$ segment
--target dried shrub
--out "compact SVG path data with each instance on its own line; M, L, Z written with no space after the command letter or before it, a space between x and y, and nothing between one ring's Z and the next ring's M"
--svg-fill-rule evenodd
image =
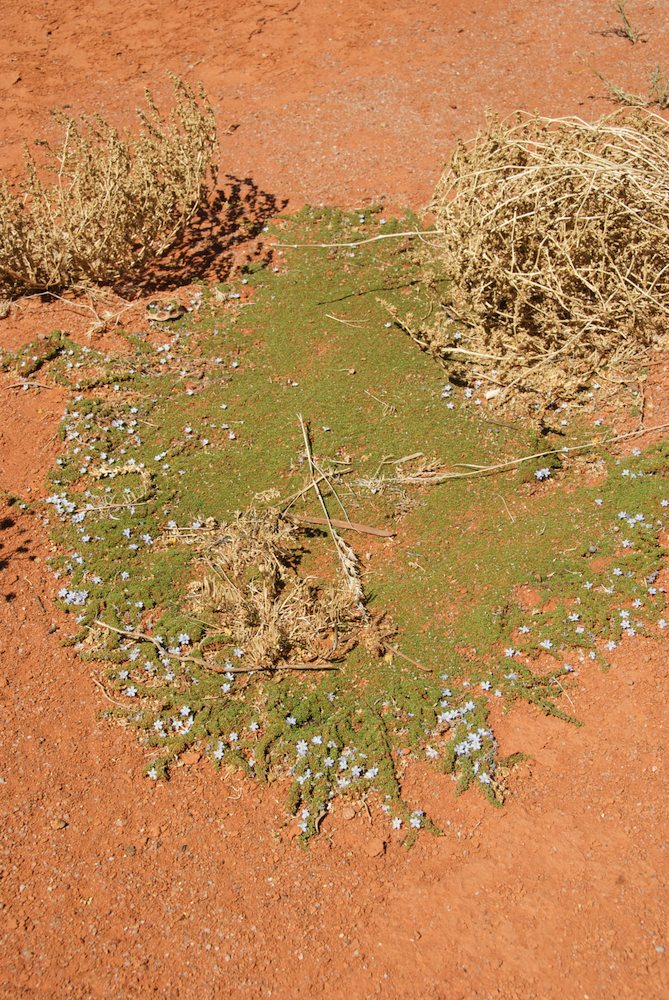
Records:
M61 289L81 284L113 284L162 254L177 239L202 202L210 183L215 183L217 141L214 114L201 87L198 94L179 78L173 76L174 106L168 117L162 117L150 93L146 91L147 111L138 110L139 132L135 135L120 133L98 116L76 119L59 112L55 117L64 130L63 146L57 149L45 142L39 142L44 154L38 163L26 147L25 157L26 175L19 193L4 180L0 182L0 295L14 297L30 292Z
M451 301L442 303L432 324L412 333L423 346L449 363L450 371L467 382L480 377L501 403L523 390L535 401L572 398L593 376L609 369L637 372L644 353L667 340L669 307L669 125L658 115L637 110L620 112L590 124L575 118L554 120L518 113L503 122L494 117L472 143L459 145L436 190L431 207L438 232L434 242L439 262L452 280Z
M335 584L325 584L300 574L300 527L274 512L259 512L252 509L238 515L234 521L222 526L211 524L192 539L202 558L202 577L191 584L190 591L195 611L214 625L207 638L211 641L218 635L225 644L233 643L245 650L245 664L264 666L294 662L326 662L342 658L357 642L358 631L367 621L358 593L353 593L346 575L341 572Z

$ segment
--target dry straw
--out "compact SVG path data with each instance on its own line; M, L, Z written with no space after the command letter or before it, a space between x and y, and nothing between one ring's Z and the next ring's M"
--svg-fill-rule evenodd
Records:
M573 397L597 374L608 368L637 373L649 349L667 342L669 316L669 125L655 113L625 110L591 123L575 118L553 120L519 112L503 122L491 116L485 129L473 142L460 144L438 185L431 206L436 222L430 266L434 267L435 248L439 266L452 280L448 302L442 302L430 323L409 324L411 335L468 383L480 377L499 403L528 390L540 402Z
M197 94L179 78L173 76L174 106L167 119L161 115L150 93L146 91L147 111L138 110L139 129L136 135L122 135L100 117L75 119L61 113L55 117L65 133L60 149L40 141L44 156L37 162L26 148L26 174L20 191L0 180L0 296L15 297L28 293L64 289L75 285L116 284L172 245L197 210L216 175L217 138L213 112L202 90Z
M260 512L250 509L220 528L214 524L193 534L192 540L181 532L180 541L190 541L200 556L201 573L190 589L193 609L212 624L207 632L210 643L218 634L224 646L232 641L245 650L245 661L257 668L272 669L296 663L326 663L341 659L357 642L366 617L358 592L353 593L346 574L338 574L336 582L328 584L300 574L300 528L276 512Z

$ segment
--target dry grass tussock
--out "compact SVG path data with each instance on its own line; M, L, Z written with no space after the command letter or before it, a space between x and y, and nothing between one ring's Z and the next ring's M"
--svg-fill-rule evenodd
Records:
M75 119L60 112L56 116L65 133L60 149L39 141L43 154L38 163L26 147L25 157L26 173L19 192L3 180L0 184L0 296L16 297L26 293L63 289L77 285L113 284L137 271L144 263L163 254L188 224L216 177L217 138L214 114L201 88L198 94L179 78L173 77L174 105L168 117L162 117L150 93L146 92L147 110L137 110L139 129L136 135L123 135L99 117Z
M524 392L539 404L573 397L597 375L613 370L637 375L647 351L666 342L669 328L669 125L658 115L637 109L621 111L590 124L575 118L552 120L518 112L508 120L489 119L486 129L471 142L459 145L436 190L431 207L438 232L433 241L439 265L452 279L449 302L440 304L434 319L409 332L428 350L448 363L449 371L469 383L478 378L486 382L489 397L502 404ZM425 267L434 267L434 252Z
M219 526L212 521L196 532L180 532L180 542L190 542L200 558L201 574L190 586L191 602L198 617L209 624L207 644L220 638L221 644L233 643L245 650L244 662L258 667L296 662L328 662L341 659L354 646L371 634L369 619L361 602L362 588L352 589L348 574L340 570L335 583L322 583L300 574L301 546L299 536L304 530L275 511L261 512L252 509L239 514L229 524ZM347 558L358 564L353 552L347 545Z

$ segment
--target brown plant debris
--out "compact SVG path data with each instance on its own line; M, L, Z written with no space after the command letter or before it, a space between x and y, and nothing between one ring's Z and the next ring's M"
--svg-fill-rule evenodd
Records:
M470 143L460 143L437 187L431 206L438 231L427 267L434 269L434 256L452 281L448 302L442 302L430 323L411 320L404 325L420 344L448 365L449 372L469 383L478 378L489 384L488 398L500 404L525 391L539 404L574 397L597 373L609 369L636 372L650 349L667 343L669 309L669 125L655 113L628 108L589 124L577 118L549 119L518 112L505 121L490 116L486 129Z
M370 619L365 606L362 585L352 589L349 575L340 567L334 583L327 583L303 574L300 569L303 553L300 534L305 530L276 511L260 512L250 508L223 526L211 521L196 532L179 532L179 542L191 542L199 557L199 576L190 586L191 603L199 618L209 622L205 645L216 645L217 636L223 646L233 644L244 649L245 662L258 665L320 662L326 663L342 659L354 646L362 643L373 651L383 647L383 637L391 635L394 630L380 619ZM352 551L346 545L346 559L357 561Z

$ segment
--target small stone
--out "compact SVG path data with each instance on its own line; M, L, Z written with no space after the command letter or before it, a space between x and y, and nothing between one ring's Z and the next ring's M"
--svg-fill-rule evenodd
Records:
M365 847L365 852L370 858L379 857L384 854L386 845L382 839L378 838L374 838L367 843Z
M201 752L193 750L185 752L181 757L181 762L187 765L194 764L198 763L201 759L202 755Z
M354 808L350 806L345 806L342 810L342 815L343 819L347 820L351 820L356 817L356 812Z
M53 830L60 830L66 828L69 824L62 818L56 818L50 821L50 825Z

